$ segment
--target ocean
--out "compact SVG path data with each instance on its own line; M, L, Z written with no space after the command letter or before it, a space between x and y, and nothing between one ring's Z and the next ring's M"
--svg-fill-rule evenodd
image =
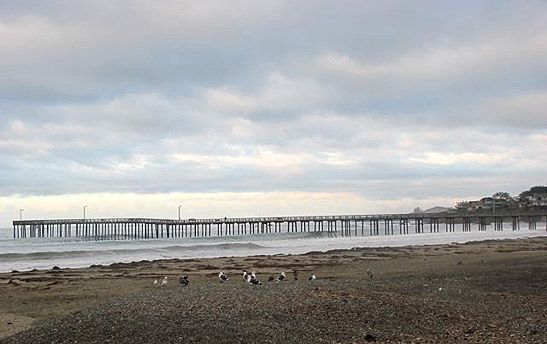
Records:
M466 242L496 239L510 239L527 237L546 236L545 223L538 223L538 230L529 230L523 223L519 231L510 230L510 224L504 224L505 230L496 232L491 228L480 232L475 228L470 232L444 232L442 228L440 233L402 234L373 236L368 235L348 236L339 232L335 233L319 232L295 233L261 234L222 237L157 239L141 240L92 240L74 237L66 238L40 238L12 239L12 229L8 228L0 229L0 272L8 272L13 270L50 269L54 266L65 268L86 267L95 264L109 265L113 263L176 258L180 259L279 254L300 254L313 251L326 251L336 249L349 249L357 247L372 247L445 244L453 242L462 243Z

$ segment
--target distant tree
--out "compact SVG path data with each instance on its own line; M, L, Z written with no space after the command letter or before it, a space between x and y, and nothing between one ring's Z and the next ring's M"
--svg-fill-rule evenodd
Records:
M529 189L530 190L524 191L518 196L522 198L524 197L531 196L535 193L547 193L547 186L534 186Z
M509 201L511 198L510 194L507 192L501 192L501 191L493 194L492 197L493 202L492 203L493 209L493 213L495 213L496 209L496 200L500 200Z
M423 210L419 207L417 207L414 209L414 213L421 213L422 211Z
M511 199L511 195L507 192L501 192L501 191L493 194L492 197L494 199L505 200L509 200Z

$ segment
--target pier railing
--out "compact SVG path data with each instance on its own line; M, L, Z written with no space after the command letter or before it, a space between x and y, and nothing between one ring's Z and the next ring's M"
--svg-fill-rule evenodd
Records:
M522 225L532 230L540 229L540 225L544 224L543 230L547 230L547 210L530 213L478 214L461 214L447 213L433 214L421 213L399 214L304 216L260 217L191 219L116 218L94 219L62 219L13 221L13 238L81 237L97 240L118 240L199 237L224 236L290 232L326 232L343 235L391 235L398 234L451 232L460 231L465 232L475 230L484 231L490 228L497 231L506 229L519 230Z

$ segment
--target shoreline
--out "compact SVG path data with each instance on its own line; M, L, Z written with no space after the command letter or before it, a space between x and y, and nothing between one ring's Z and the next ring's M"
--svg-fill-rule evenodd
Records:
M54 266L71 269L88 267L92 265L106 265L118 263L129 263L137 261L167 259L217 258L224 257L244 257L252 255L299 254L316 251L328 251L334 249L351 249L355 247L400 247L416 245L435 245L455 242L462 243L470 241L499 240L529 237L547 236L547 232L540 230L523 230L519 231L452 232L371 236L342 236L332 237L313 234L313 236L289 235L272 237L268 236L243 236L182 240L174 239L142 241L109 241L107 246L102 242L74 242L72 250L66 250L66 243L49 243L39 242L35 251L29 253L22 240L13 246L10 251L0 255L0 273L5 273L13 270L30 271L34 269L45 270L50 269Z
M408 285L417 283L421 286L418 295L438 294L438 287L455 292L454 298L458 300L457 290L469 283L465 278L474 278L489 285L495 291L500 274L511 276L533 269L537 276L519 276L510 280L513 284L507 297L522 298L523 290L539 297L533 301L539 305L547 306L547 284L537 283L537 278L547 277L547 237L493 240L420 246L374 247L329 250L325 252L311 252L295 255L261 255L234 257L154 260L70 269L44 270L0 274L0 341L8 336L27 329L32 329L20 335L24 338L26 333L41 333L53 322L70 323L71 314L89 311L123 298L160 292L151 285L154 279L168 275L170 282L161 292L179 294L184 292L175 280L182 274L189 275L192 282L190 290L201 290L204 294L215 293L219 286L217 275L220 270L226 272L232 280L228 290L235 292L246 287L241 278L241 270L256 271L260 280L265 282L270 274L286 271L290 279L297 270L300 282L287 284L290 292L310 293L310 286L305 281L310 274L316 274L318 278L316 285L326 292L331 293L341 288L349 293L360 292L362 285L370 298L379 297L387 290L396 299L409 293ZM493 291L469 285L476 302ZM261 290L274 293L272 298L283 297L276 294L271 285L266 284L252 290L257 292ZM369 279L365 273L367 269L374 272L374 279ZM513 265L521 265L526 267L515 272ZM346 281L347 287L339 285L340 281ZM534 281L534 288L530 288L530 278ZM388 329L382 336L390 336ZM540 327L539 334L547 333ZM431 282L437 280L441 287ZM442 296L450 295L445 291Z

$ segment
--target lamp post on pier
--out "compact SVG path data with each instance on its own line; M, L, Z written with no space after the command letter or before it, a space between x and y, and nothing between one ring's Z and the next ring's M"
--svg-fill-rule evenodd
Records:
M179 205L178 208L178 219L180 222L181 218L181 213L182 205Z
M21 208L20 207L19 212L20 221L22 221L23 217L22 218L22 214L25 209Z
M85 222L86 218L86 208L89 206L85 205L83 207L83 219Z

